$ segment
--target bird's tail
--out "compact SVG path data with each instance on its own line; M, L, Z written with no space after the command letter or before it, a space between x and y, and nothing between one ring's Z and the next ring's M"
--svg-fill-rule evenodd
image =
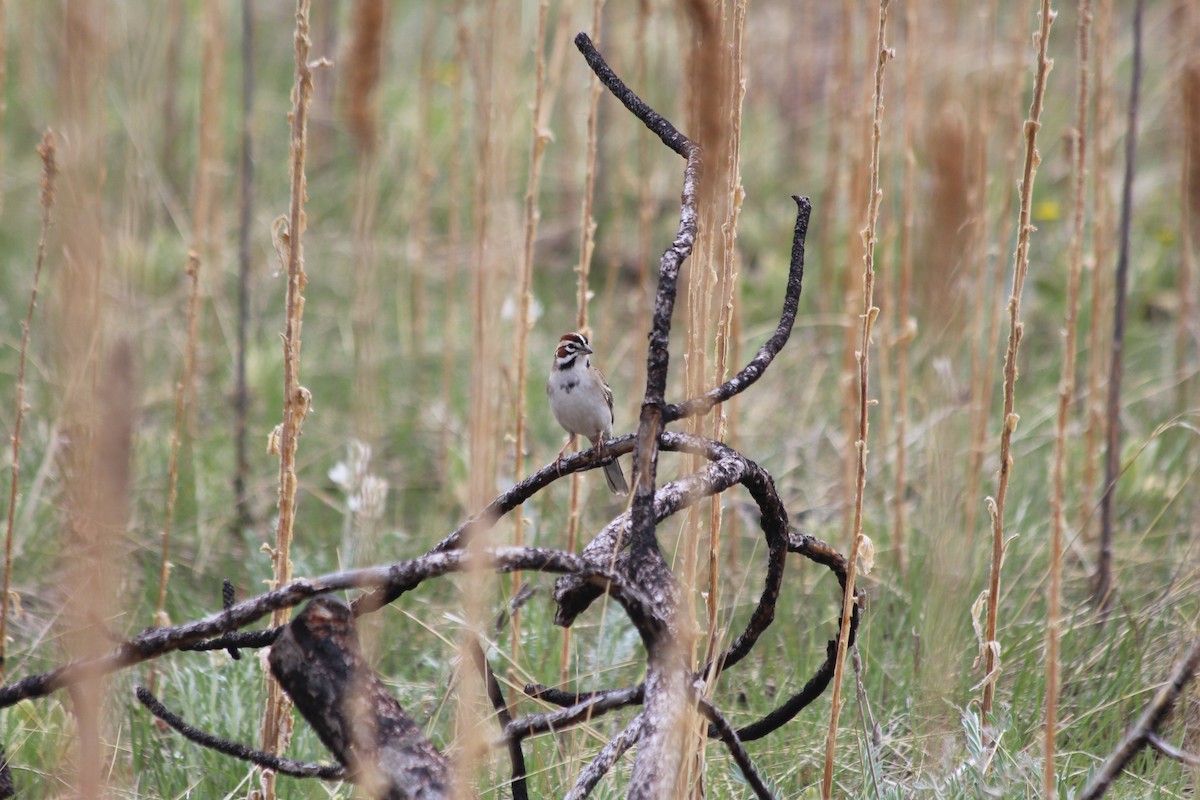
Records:
M603 468L604 474L610 491L616 494L625 495L629 493L629 488L619 462L615 457L610 463L606 464Z

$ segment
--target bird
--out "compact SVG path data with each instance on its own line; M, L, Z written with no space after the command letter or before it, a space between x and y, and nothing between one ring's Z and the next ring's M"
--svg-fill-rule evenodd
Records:
M566 444L558 454L558 460L572 446L578 434L588 438L594 446L599 446L610 437L614 421L613 410L613 393L600 370L591 364L590 356L594 353L586 336L578 331L563 334L557 345L546 386L550 407L556 420L570 435ZM616 494L627 494L629 489L619 462L615 458L602 468L610 491Z

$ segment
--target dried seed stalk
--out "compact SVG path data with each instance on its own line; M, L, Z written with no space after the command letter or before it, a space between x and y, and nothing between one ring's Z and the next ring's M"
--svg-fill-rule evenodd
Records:
M1059 646L1062 582L1062 562L1066 493L1065 466L1069 410L1075 386L1077 323L1082 267L1083 232L1085 208L1086 158L1091 0L1080 0L1077 40L1078 84L1073 156L1074 183L1072 201L1072 226L1067 291L1064 345L1056 421L1052 473L1051 524L1051 560L1049 571L1046 637L1046 710L1044 735L1043 797L1053 800L1057 794L1054 767L1059 691Z
M1004 393L1000 445L1000 467L996 497L988 503L991 518L992 544L983 662L985 678L981 708L983 714L990 713L994 698L998 647L996 632L1001 570L1004 546L1004 513L1009 479L1013 463L1011 455L1011 440L1020 417L1015 413L1015 385L1017 377L1017 360L1022 334L1020 315L1021 296L1028 267L1028 250L1033 227L1030 222L1034 179L1040 158L1036 146L1036 141L1048 75L1053 63L1047 56L1049 29L1056 15L1050 8L1050 0L1041 0L1040 27L1035 39L1038 49L1035 81L1029 117L1024 124L1025 150L1022 178L1019 189L1018 243L1014 257L1014 277L1008 306L1009 316L1009 332L1004 367Z
M308 112L313 90L312 70L309 64L309 24L310 0L296 0L294 41L295 67L292 97L290 152L291 192L285 232L279 236L286 251L286 270L287 278L285 331L283 339L284 395L283 418L278 431L279 478L278 503L279 515L273 552L273 586L281 586L291 579L290 553L297 492L296 454L303 421L310 408L311 397L299 380L302 323L304 304L303 291L307 281L303 259L302 240L305 224L303 204L306 196L305 168ZM261 734L263 749L270 753L278 753L291 718L278 682L268 677L268 692ZM263 781L266 800L274 800L275 782L273 773L267 772ZM285 608L272 615L272 626L284 625L290 615Z
M532 295L531 287L536 237L540 215L538 201L544 150L550 139L544 107L545 89L545 50L548 10L548 0L539 3L535 51L534 97L531 118L530 167L524 203L525 226L519 289L519 310L516 325L517 391L514 445L514 474L519 478L524 475L524 456L526 428L526 388L528 369L528 335L531 327L530 310ZM519 508L513 522L513 545L520 548L524 543L524 514ZM514 661L520 644L519 612L512 615L513 634L512 641ZM513 573L511 592L514 600L521 592L521 572Z
M19 453L25 406L25 369L42 268L44 264L49 230L52 223L55 183L57 172L55 135L52 130L47 129L38 148L38 152L43 164L40 200L42 211L41 232L37 248L35 267L27 312L23 322L17 374L15 418L11 441L10 488L6 525L3 585L0 589L0 681L4 676L11 581L15 510L19 493L20 467Z
M863 263L862 308L860 319L860 349L856 354L858 370L858 416L854 505L851 546L848 561L832 690L832 705L825 749L824 771L822 781L822 799L827 800L831 797L836 740L841 701L841 686L849 637L851 615L855 602L855 580L862 536L863 508L866 482L869 394L869 353L873 325L879 311L873 304L874 295L876 230L882 192L880 188L880 146L884 105L883 96L885 67L894 52L886 46L886 24L890 0L880 0L877 33L877 57L874 73L874 104L871 133L871 155L867 223L862 232L864 251Z

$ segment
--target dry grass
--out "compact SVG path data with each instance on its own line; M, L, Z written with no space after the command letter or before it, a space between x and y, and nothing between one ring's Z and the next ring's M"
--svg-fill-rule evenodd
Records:
M879 7L873 94L874 99L871 132L870 174L866 224L862 232L864 250L861 311L857 319L860 331L859 348L855 354L858 367L857 435L854 444L856 469L855 474L854 509L846 579L843 594L840 629L832 687L831 714L826 742L822 790L822 798L831 798L843 672L849 641L851 616L856 602L856 579L860 554L865 553L863 530L868 454L869 408L873 405L869 387L869 358L874 323L880 311L874 304L875 258L879 210L882 197L880 173L880 149L884 103L884 79L886 64L895 55L887 44L887 18L890 0L881 0Z
M292 95L290 154L290 208L281 228L276 229L276 247L280 254L281 268L287 275L283 345L283 398L282 421L272 439L270 450L279 458L278 518L272 555L272 580L275 587L291 581L293 566L291 552L295 521L298 481L296 469L298 444L304 420L312 407L311 393L300 384L301 335L305 302L303 293L307 283L302 242L305 227L306 173L308 115L313 89L312 68L310 64L309 0L297 0L294 39L295 68ZM262 749L269 753L279 753L286 749L292 730L290 706L277 681L268 674L266 680L267 695L261 730ZM264 800L274 800L276 789L275 774L266 770L263 774ZM272 615L272 625L284 625L289 615L285 609Z
M1057 797L1057 779L1055 770L1060 682L1061 606L1062 602L1063 544L1066 533L1066 462L1069 415L1075 388L1078 312L1082 270L1085 205L1086 169L1091 8L1089 0L1084 0L1078 6L1077 43L1077 79L1076 124L1073 141L1073 190L1071 198L1071 228L1070 259L1067 279L1064 347L1055 426L1053 463L1051 469L1051 549L1048 582L1046 639L1046 689L1044 739L1043 792L1048 800Z
M1040 157L1037 148L1037 134L1040 128L1047 81L1052 64L1047 55L1050 27L1056 15L1051 9L1049 0L1042 0L1039 16L1040 25L1034 39L1037 50L1035 81L1029 115L1024 125L1025 148L1024 163L1019 189L1018 241L1014 259L1012 290L1008 304L1009 320L1008 344L1005 355L1003 411L1001 421L999 478L994 498L989 500L992 535L991 567L987 601L985 640L981 643L984 677L981 711L984 715L991 713L999 664L999 645L996 636L1000 591L1000 579L1006 542L1004 536L1005 512L1009 482L1013 465L1012 442L1019 420L1015 410L1015 391L1018 372L1017 359L1023 334L1023 325L1020 312L1025 280L1028 272L1030 240L1033 229L1031 222L1034 182Z
M32 328L42 270L44 264L54 202L55 181L57 176L56 145L53 131L47 129L38 148L43 167L40 188L41 228L28 304L22 328L16 384L16 404L11 439L10 488L5 531L3 582L0 588L0 678L4 675L4 666L7 650L9 613L11 599L14 523L20 487L20 456L21 434L24 421L26 400L26 369Z

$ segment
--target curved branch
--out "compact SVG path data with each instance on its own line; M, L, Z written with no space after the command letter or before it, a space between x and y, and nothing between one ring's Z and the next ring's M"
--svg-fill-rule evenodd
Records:
M663 411L664 421L669 422L706 413L717 405L744 391L761 377L776 356L787 343L795 321L802 287L806 233L812 209L809 198L793 195L793 200L797 203L798 209L794 232L788 279L782 312L775 332L761 347L753 359L739 372L723 384L699 396L678 404L667 405Z
M335 781L347 780L349 776L344 766L337 764L323 764L299 761L264 752L222 738L193 726L165 706L146 687L136 686L135 693L136 699L157 718L194 743L221 753L291 777L312 778Z
M663 450L694 453L709 459L711 463L699 472L665 485L656 492L654 500L655 524L709 496L719 493L739 483L745 485L761 511L760 524L768 544L768 560L763 589L756 607L743 631L717 661L718 670L739 662L772 622L783 579L788 540L787 512L778 496L771 478L760 466L726 445L703 437L673 432L664 432L657 438ZM597 565L612 566L616 574L624 574L629 560L621 553L628 544L632 513L628 512L618 517L601 531L584 550L581 557ZM555 624L570 625L600 594L595 587L587 586L573 576L566 576L557 582L554 596L559 605Z

